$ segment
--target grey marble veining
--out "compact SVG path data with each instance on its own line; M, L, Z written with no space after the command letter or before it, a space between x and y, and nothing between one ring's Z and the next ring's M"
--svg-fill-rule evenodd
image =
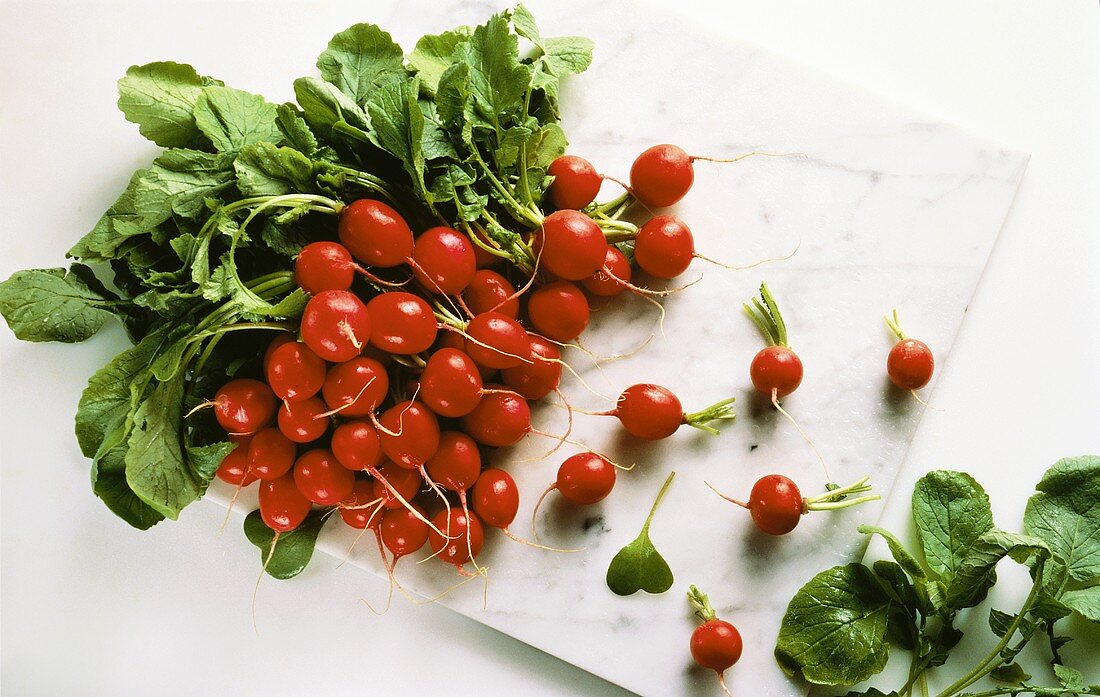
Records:
M477 581L442 600L450 607L643 695L717 695L713 674L694 668L686 646L694 623L683 594L691 582L708 591L721 616L737 625L746 641L743 659L726 676L735 694L796 695L805 690L779 672L771 653L781 614L794 591L818 570L859 557L864 544L854 527L878 519L880 504L806 516L791 535L774 539L756 532L745 512L719 499L704 486L704 478L731 495L745 495L757 477L777 471L795 479L806 494L819 492L826 480L812 452L788 422L752 394L747 365L763 341L739 308L766 279L784 310L792 343L806 365L804 384L783 403L815 441L837 481L844 483L869 473L877 492L888 493L924 407L887 387L884 360L892 342L881 315L898 306L907 331L932 346L941 365L945 360L1028 160L948 125L913 117L862 91L794 66L751 46L724 41L658 17L644 17L618 2L591 5L530 3L546 35L584 33L597 41L596 63L563 89L564 124L573 152L591 159L601 171L625 178L634 155L655 142L674 142L695 153L729 157L752 149L801 154L783 158L752 158L733 165L697 162L695 188L673 211L692 227L700 253L738 265L799 250L790 260L734 272L695 260L683 280L699 282L666 300L664 328L638 355L597 366L579 350L567 357L593 388L611 397L633 382L657 382L677 392L689 412L728 396L737 396L739 418L716 437L686 428L663 443L634 442L611 418L577 415L572 437L637 467L621 474L613 495L595 507L572 508L553 496L540 514L540 533L547 544L585 548L577 554L549 554L491 534L479 561L491 570L486 607ZM614 597L603 583L607 562L637 531L659 485L671 469L679 474L653 524L651 535L677 575L673 591L661 596ZM641 299L627 295L600 307L582 341L591 353L604 355L630 351L656 330L656 310ZM397 3L374 18L407 45L422 33L481 20L495 5L480 2L426 3ZM491 460L510 471L521 487L523 504L513 532L528 537L530 508L574 446L566 446L548 460L528 462L553 444L534 436ZM456 581L447 568L405 560L397 569L403 585L431 597ZM320 549L343 557L354 534L333 524L323 533ZM574 407L605 410L607 404L569 378L563 386ZM535 411L535 426L554 433L564 429L565 411L544 405ZM350 558L356 564L380 573L373 544L363 542ZM210 496L226 500L220 486Z

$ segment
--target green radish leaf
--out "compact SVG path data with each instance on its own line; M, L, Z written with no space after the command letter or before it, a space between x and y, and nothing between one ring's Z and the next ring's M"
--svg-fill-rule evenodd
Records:
M193 114L195 105L208 82L198 75L194 68L189 65L170 62L155 62L140 66L132 66L118 84L119 96L118 105L127 120L137 124L142 135L159 145L166 148L191 147L201 144L202 134L196 124Z
M994 680L1011 684L1020 684L1032 678L1032 676L1026 673L1018 663L1013 663L999 666L990 672L990 677Z
M485 25L477 27L469 41L458 46L458 51L465 54L462 59L469 65L470 89L478 116L484 121L485 125L500 134L504 129L503 124L521 110L523 103L523 98L531 79L531 67L519 61L518 38L510 31L508 21L503 14L493 15Z
M308 193L313 190L314 162L297 150L289 147L279 147L271 143L258 143L246 147L241 150L233 164L237 179L237 185L242 195L247 197L262 196L276 196L294 192Z
M660 489L637 538L618 552L612 560L607 570L606 581L608 588L617 595L624 596L632 595L640 590L653 594L659 594L668 591L674 583L674 576L668 564L656 549L649 536L649 528L657 508L675 477L675 472L671 472Z
M916 484L912 499L913 513L923 556L934 576L949 585L970 548L978 538L993 528L993 520L989 499L983 488L967 473L947 471L933 471L921 478ZM995 575L991 575L989 585L995 581Z
M1012 622L1016 620L1016 616L991 608L988 622L991 630L997 637L1004 637L1008 630Z
M546 39L543 46L545 53L544 60L551 73L559 77L583 72L591 65L594 46L592 41L584 37L569 36Z
M0 285L0 312L17 338L32 342L55 341L70 343L83 341L95 334L112 314L110 301L94 291L80 277L61 268L18 271Z
M808 682L826 685L849 685L864 681L884 668L890 653L886 638L890 614L893 603L876 580L872 571L862 564L852 563L829 569L818 574L800 589L790 602L783 618L775 650L777 662L789 674L801 673Z
M318 57L317 66L325 80L333 84L357 104L363 104L377 86L399 79L404 79L403 54L401 47L395 43L389 34L376 25L361 23L352 26L334 36L330 41L327 49Z
M861 692L850 691L843 697L900 697L900 693L893 691L885 693L874 687L866 689L868 690Z
M203 89L195 104L194 115L196 125L220 152L234 152L248 145L263 142L279 143L282 139L282 134L277 124L277 108L260 96L228 87L212 86Z
M878 534L885 540L895 560L906 572L915 578L925 578L925 572L917 561L904 547L900 540L890 532L880 527L868 525L859 525L858 532L865 534Z
M993 529L979 537L969 548L956 570L947 590L947 606L952 609L971 607L981 602L995 579L993 569L1000 560L1007 556L1021 564L1034 557L1044 560L1050 556L1050 549L1040 538Z
M1092 622L1100 623L1100 585L1082 589L1066 591L1059 600L1066 606Z
M291 104L282 104L277 106L276 124L282 134L282 138L287 144L308 157L313 158L319 154L319 145L316 137L306 122Z
M422 201L431 205L432 198L425 185L425 159L422 148L425 123L424 115L417 102L418 88L417 79L413 79L389 84L373 92L366 106L373 127L369 137L374 144L398 158L409 176Z
M408 56L409 66L419 75L421 89L433 95L438 89L441 77L448 68L455 64L454 54L457 47L468 40L472 34L472 28L465 26L461 26L438 35L425 35L419 39L414 49Z
M1061 664L1055 663L1052 667L1059 681L1068 690L1085 690L1086 688L1083 674L1079 671L1075 669Z
M111 449L93 463L91 472L93 491L111 511L137 529L146 530L164 519L164 515L154 509L143 501L130 489L125 476L125 458L127 450L125 445Z
M305 120L315 132L327 139L336 134L341 134L360 142L367 142L367 132L370 127L366 113L353 101L333 84L311 77L304 77L293 82L296 99L303 112Z
M261 564L266 563L266 573L275 578L283 580L297 576L308 564L315 548L317 538L325 520L325 511L312 511L295 530L280 534L276 543L275 534L263 521L259 509L250 513L244 521L244 529L247 539L259 548Z
M1024 516L1024 531L1045 540L1050 546L1058 566L1064 569L1073 580L1092 585L1100 580L1100 456L1084 456L1060 460L1047 471L1037 486L1038 492L1029 499Z
M213 154L195 150L174 149L165 151L140 178L139 185L134 191L134 206L144 222L163 222L174 214L193 219L204 217L209 214L208 200L217 197L232 185L234 176L232 168L233 156L225 153Z

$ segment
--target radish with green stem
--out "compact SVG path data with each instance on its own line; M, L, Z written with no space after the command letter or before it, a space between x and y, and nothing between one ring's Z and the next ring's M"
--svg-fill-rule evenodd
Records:
M882 498L878 494L864 495L849 500L848 495L861 494L871 491L867 476L849 485L814 497L803 497L797 485L790 479L782 475L772 474L761 478L754 484L747 502L738 500L721 493L708 483L708 487L722 498L748 510L757 528L768 535L783 535L794 529L803 515L813 511L825 511L841 509Z
M896 308L892 317L884 317L886 324L897 338L897 342L889 352L887 362L887 372L892 383L900 389L914 392L928 384L932 377L935 365L934 358L931 350L924 342L907 337L900 325Z
M689 646L693 658L698 665L716 672L721 689L731 697L732 695L724 680L724 672L734 665L740 658L743 648L742 638L735 626L728 622L717 618L716 613L707 595L701 592L695 585L691 585L687 597L695 614L702 622L692 633Z
M715 421L733 420L736 416L733 408L734 398L725 399L697 412L685 413L679 399L668 389L654 384L644 383L630 386L621 393L614 409L596 414L616 417L627 431L636 437L648 440L658 440L671 436L684 424L717 435L719 430L707 424Z

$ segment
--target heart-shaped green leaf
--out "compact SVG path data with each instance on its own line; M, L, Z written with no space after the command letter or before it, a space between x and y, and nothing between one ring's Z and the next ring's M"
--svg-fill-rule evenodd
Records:
M676 472L671 472L662 486L639 534L632 542L621 549L612 560L607 571L606 582L610 590L618 595L625 596L631 595L640 590L653 594L659 594L668 591L674 583L674 576L668 564L656 549L649 536L650 524L659 504L672 482Z

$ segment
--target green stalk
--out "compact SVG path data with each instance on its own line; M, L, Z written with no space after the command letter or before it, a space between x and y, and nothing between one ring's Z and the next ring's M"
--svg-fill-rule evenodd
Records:
M732 406L736 398L728 398L696 412L684 414L683 423L713 435L719 435L719 430L708 425L710 421L731 420L737 418Z

